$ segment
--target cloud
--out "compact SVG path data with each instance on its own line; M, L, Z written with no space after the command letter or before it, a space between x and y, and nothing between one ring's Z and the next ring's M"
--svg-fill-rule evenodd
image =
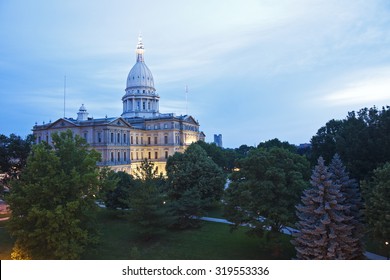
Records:
M339 89L331 90L320 100L331 106L357 105L366 106L371 106L378 102L381 102L390 100L390 67L386 68L372 69L363 73L357 73L348 78L341 84Z

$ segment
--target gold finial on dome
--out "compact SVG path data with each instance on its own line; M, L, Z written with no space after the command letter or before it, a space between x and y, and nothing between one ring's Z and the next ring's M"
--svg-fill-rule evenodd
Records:
M142 37L141 33L139 33L138 40L138 42L136 50L137 58L137 62L144 62L143 53L144 55L144 46L142 41Z

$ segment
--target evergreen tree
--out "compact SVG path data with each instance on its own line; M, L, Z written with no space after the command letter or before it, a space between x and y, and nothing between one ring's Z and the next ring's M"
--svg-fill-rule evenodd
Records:
M390 162L381 167L376 169L372 180L367 182L363 182L362 187L366 204L366 210L365 212L366 218L371 235L378 240L379 240L382 245L386 242L390 242Z
M356 241L352 244L352 248L351 255L346 256L347 259L364 259L364 248L363 239L364 235L363 214L363 203L360 191L360 189L356 180L350 179L340 158L338 154L335 154L330 165L329 164L329 169L333 183L340 186L340 190L344 197L345 198L344 205L347 206L345 210L345 214L354 218L350 220L345 223L352 226L352 237Z
M323 158L320 157L311 177L311 188L305 190L301 199L302 203L296 207L299 220L297 225L299 232L294 234L295 239L291 241L297 252L297 259L347 259L354 253L352 253L356 239L352 237L352 231L353 227L350 224L350 220L354 217L346 215L347 206L344 206L345 199L339 185L332 182L332 176L325 164Z
M32 152L27 161L26 169L22 172L20 180L14 181L8 199L12 215L8 225L11 234L15 239L15 245L13 250L12 257L18 259L22 258L43 259L79 259L87 246L96 242L96 229L93 218L96 208L94 201L99 183L96 162L100 160L100 154L94 150L89 149L84 139L78 136L73 137L72 132L68 131L60 134L52 134L54 149L45 143L35 145Z
M143 239L150 239L165 232L167 228L173 223L173 217L171 211L171 206L167 202L167 197L163 187L163 180L161 176L159 178L153 163L146 159L142 162L140 167L137 167L136 182L134 189L130 198L130 204L129 219L139 227L139 232Z

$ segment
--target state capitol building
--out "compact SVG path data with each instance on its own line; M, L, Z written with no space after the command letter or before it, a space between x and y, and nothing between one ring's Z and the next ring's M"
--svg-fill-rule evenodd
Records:
M101 153L102 161L97 164L101 166L107 166L116 171L124 171L131 174L144 158L153 162L159 173L165 173L165 167L167 158L177 152L183 152L191 143L205 139L204 133L199 130L199 123L191 116L185 115L177 116L173 113L159 113L159 102L160 96L156 93L153 76L144 61L144 46L139 36L136 52L136 62L128 74L125 93L122 98L123 106L123 112L120 117L90 118L85 105L81 106L76 118L60 118L54 122L33 126L33 133L37 143L44 141L51 143L51 137L53 133L65 131L69 129L76 135L83 137L91 147Z

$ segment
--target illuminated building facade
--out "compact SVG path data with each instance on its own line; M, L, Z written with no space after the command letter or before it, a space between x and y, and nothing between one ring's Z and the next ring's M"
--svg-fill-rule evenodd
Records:
M199 130L199 124L192 116L184 115L177 116L173 113L164 114L159 112L159 97L154 86L154 80L151 72L144 61L144 49L142 38L139 36L136 52L136 62L128 74L126 85L125 94L122 98L123 106L123 112L120 117L90 118L85 105L81 106L76 118L61 118L54 122L41 125L34 125L33 130L37 143L44 141L51 143L51 135L56 132L71 130L85 139L91 147L100 152L103 160L97 165L107 166L116 171L133 172L143 159L147 158L154 163L159 172L165 173L165 167L167 158L177 152L183 152L191 143L205 139L204 133Z

